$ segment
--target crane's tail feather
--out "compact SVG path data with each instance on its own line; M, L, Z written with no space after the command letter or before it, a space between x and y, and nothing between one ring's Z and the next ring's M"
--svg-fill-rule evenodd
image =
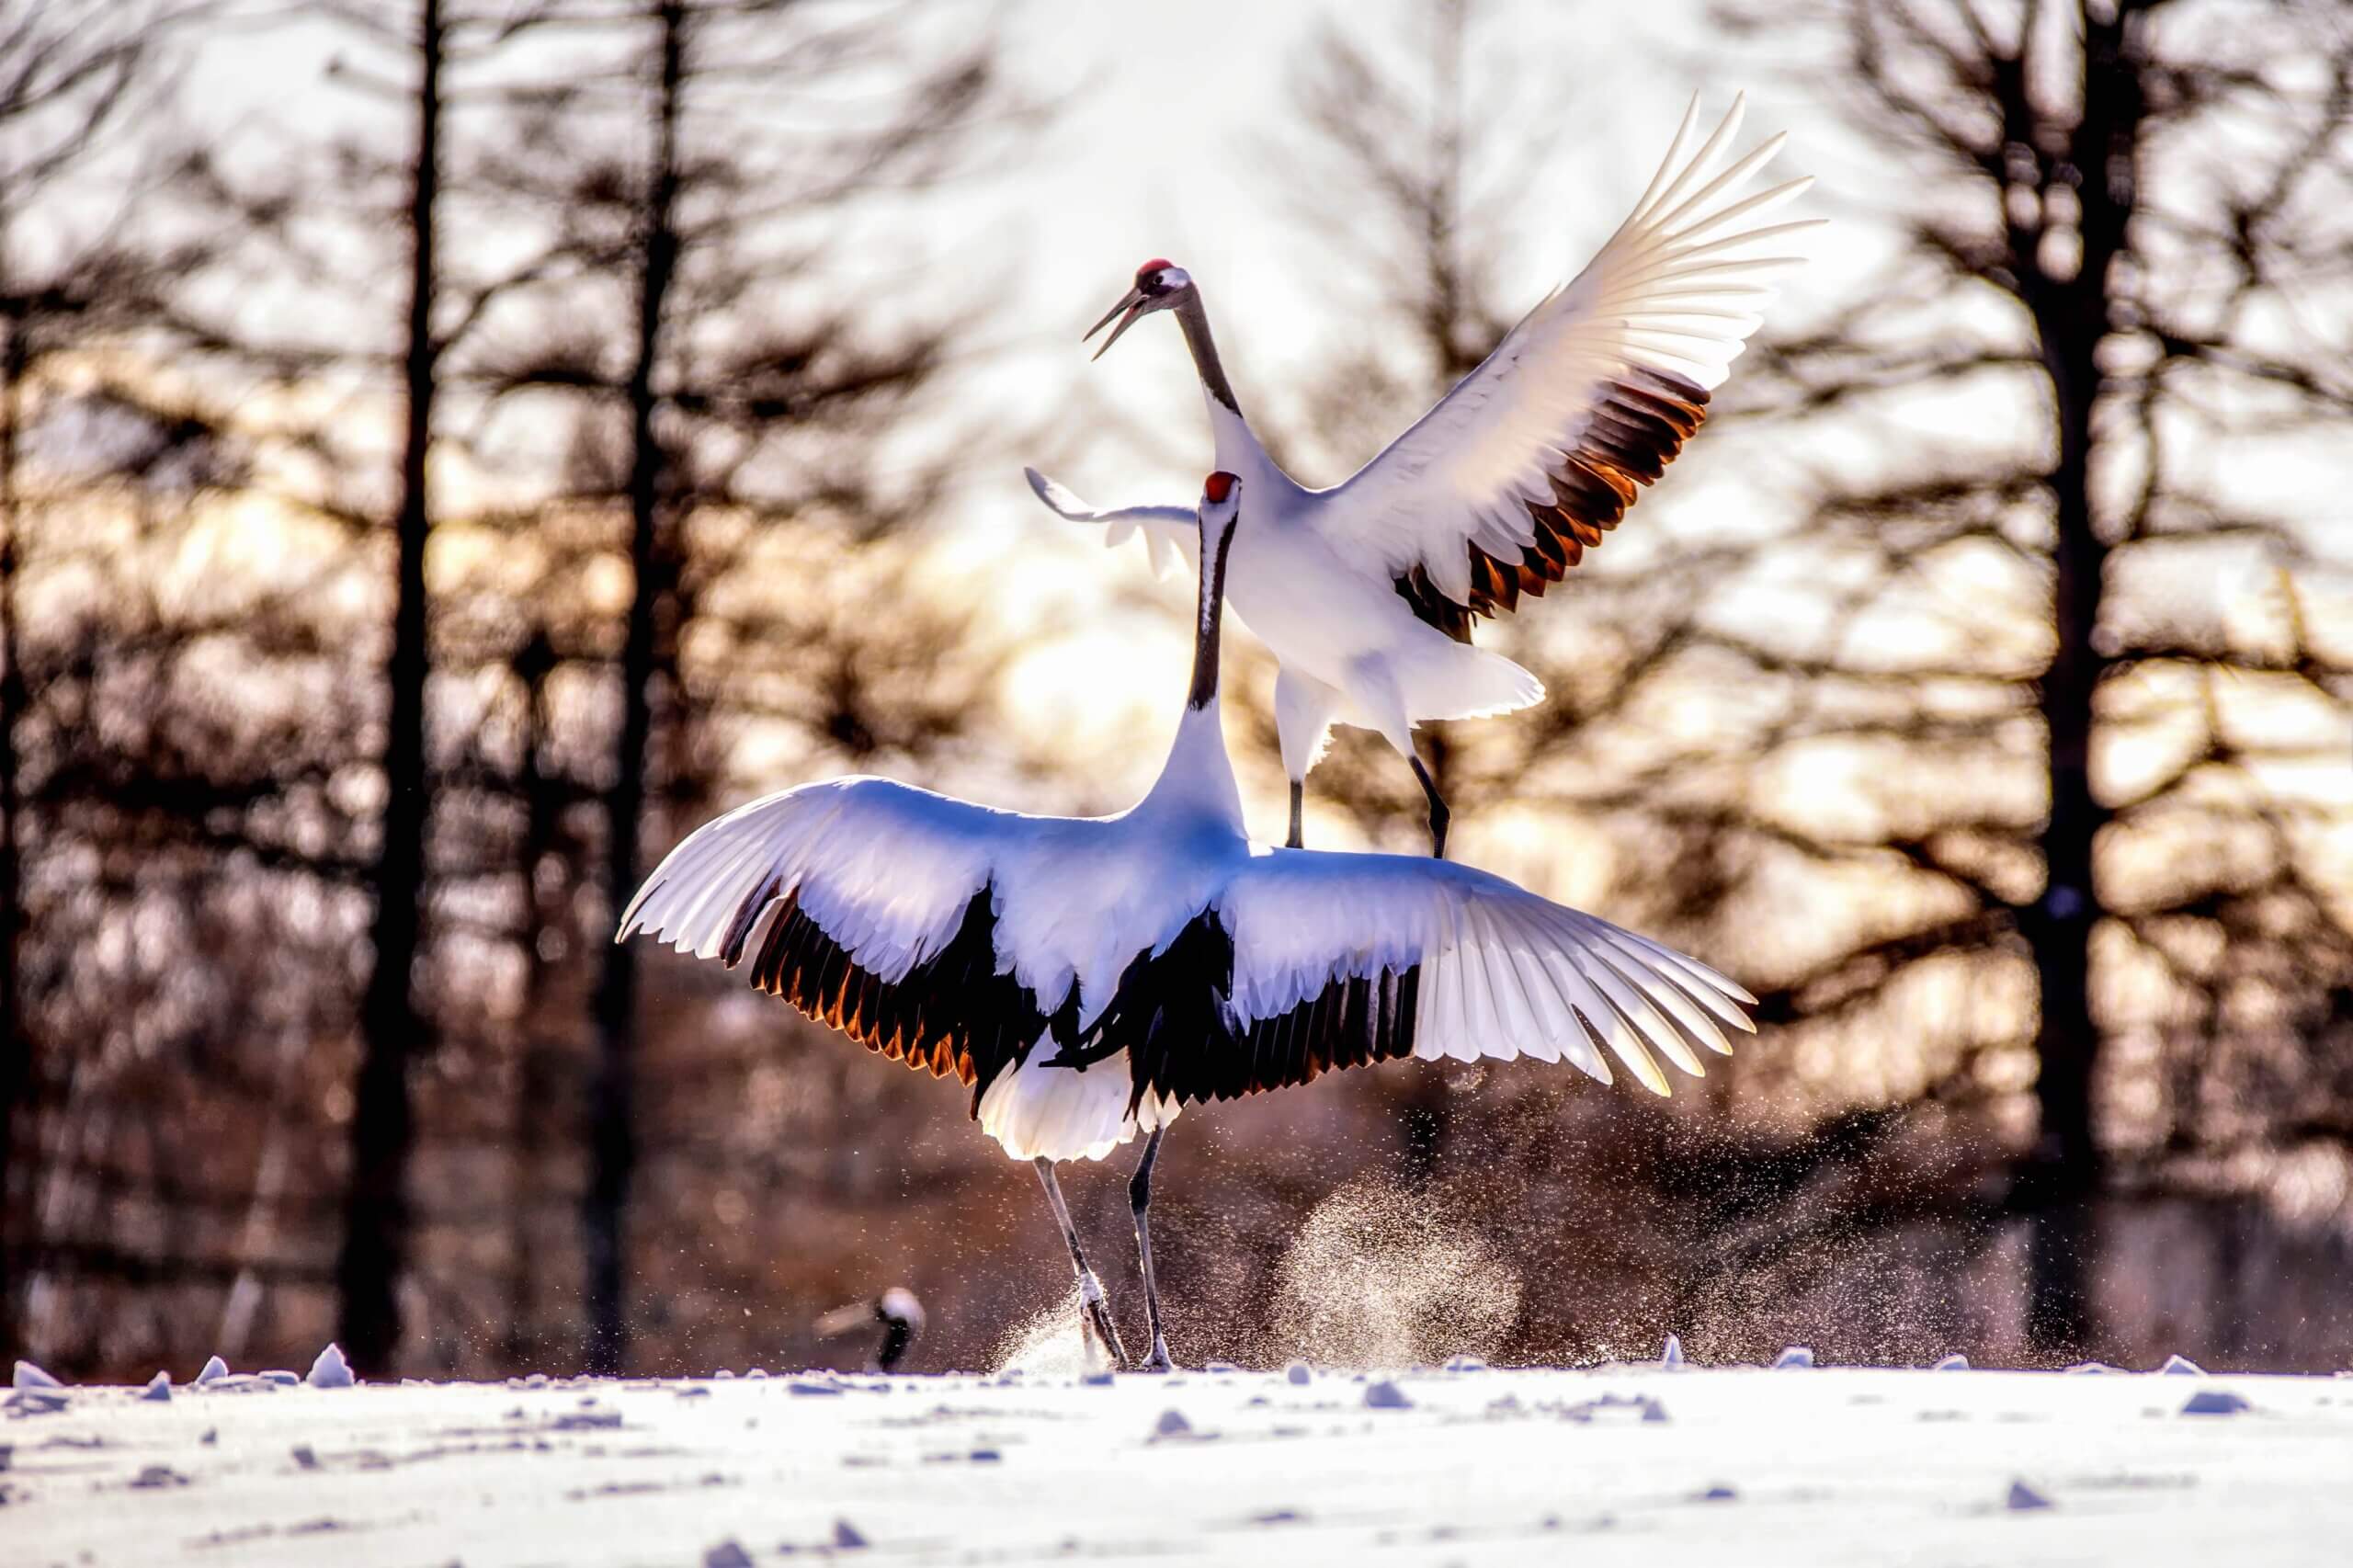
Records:
M1410 668L1400 672L1407 705L1416 722L1498 716L1536 705L1545 699L1545 687L1536 676L1511 660L1491 651L1461 644L1449 644L1447 656L1438 667L1423 672Z

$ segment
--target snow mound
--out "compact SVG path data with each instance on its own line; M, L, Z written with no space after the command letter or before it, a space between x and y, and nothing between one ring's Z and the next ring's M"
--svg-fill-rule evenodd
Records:
M331 1342L317 1355L305 1379L309 1385L317 1388L349 1388L355 1386L356 1380L345 1356L338 1345Z

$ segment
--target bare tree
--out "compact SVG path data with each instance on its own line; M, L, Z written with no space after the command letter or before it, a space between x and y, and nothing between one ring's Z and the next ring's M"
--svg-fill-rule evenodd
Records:
M1900 694L1909 740L2016 778L2019 791L1916 792L1896 848L1938 916L1822 956L1783 994L1796 1010L1866 1006L1958 952L2018 952L2031 971L2034 1138L2010 1201L2034 1216L2029 1324L2043 1350L2070 1355L2092 1341L2090 1209L2119 1142L2147 1142L2118 1118L2105 1049L2124 1032L2178 1042L2162 1051L2209 1081L2254 1054L2306 1085L2345 1023L2353 943L2311 870L2313 809L2278 792L2277 767L2340 751L2353 652L2318 634L2302 607L2332 567L2325 539L2238 483L2267 436L2353 430L2345 350L2309 305L2347 298L2353 37L2335 6L2163 0L1910 0L1886 6L1837 3L1806 11L1840 62L1827 91L1893 167L1902 245L1881 278L1821 327L1775 346L1770 398L1800 428L1858 424L1971 399L2022 426L2009 443L1915 442L1875 468L1822 480L1805 530L1857 564L1849 613L1880 611L1941 573L1984 573L1995 591L1971 594L1978 636L1910 666L1866 670L1850 652L1782 665L1790 673ZM2314 708L2300 731L2252 740L2249 682ZM2237 560L2273 587L2263 632L2215 591ZM2157 767L2131 767L2118 754L2181 718L2191 732ZM1886 730L1881 711L1802 723L1813 740ZM2154 1121L2198 1143L2196 1098L2168 1094ZM2224 1021L2251 988L2278 1010L2275 1022ZM1826 863L1882 852L1870 843L1807 845ZM1983 1082L1995 1040L1963 1053L1952 1071ZM2017 744L2032 733L2032 781L2012 771Z
M938 493L942 470L928 458L885 474L868 457L875 431L943 365L949 335L937 326L885 331L789 278L840 282L813 220L876 191L930 181L966 155L1003 107L986 44L925 42L887 12L840 26L813 26L784 1L645 0L621 8L584 9L574 19L584 36L601 39L612 63L574 86L534 96L523 145L542 157L510 164L513 189L558 212L541 266L551 312L610 312L616 291L628 300L625 361L574 325L484 358L483 381L511 402L551 392L569 402L577 424L570 493L579 501L606 496L624 507L631 593L613 672L619 721L604 794L603 884L616 911L642 875L648 801L690 801L697 729L713 697L681 674L681 638L691 622L728 633L753 661L771 656L740 639L740 614L703 608L733 566L779 526L870 534L918 516ZM590 1366L615 1371L628 1355L624 1226L638 1153L633 1110L639 1016L636 950L607 945L593 1003L599 1061L590 1095L591 1178L583 1203ZM881 108L842 132L813 140L771 117L774 103L826 77L871 81ZM634 119L641 159L621 156L596 134Z
M417 0L404 15L362 6L332 8L355 41L407 74L406 81L378 79L368 65L337 61L337 75L368 94L404 104L413 129L401 168L397 227L406 248L402 325L396 357L400 437L392 526L392 595L385 666L384 807L370 881L375 893L369 971L359 1006L360 1058L355 1081L344 1232L336 1264L342 1345L361 1369L386 1369L403 1336L398 1289L410 1255L409 1168L417 1134L410 1075L433 1047L433 1019L415 996L429 881L427 849L436 783L426 741L433 662L425 565L436 519L427 463L441 437L438 410L449 358L496 298L503 284L465 275L442 254L440 236L449 195L447 127L462 91L450 80L454 72L481 69L506 46L552 19L550 5L472 6ZM388 171L391 161L352 149L347 163Z
M91 234L49 209L63 190L122 147L126 130L157 103L165 77L165 34L198 8L170 0L109 6L85 0L12 0L0 6L0 1348L17 1342L17 1218L29 1211L31 1187L15 1153L17 1134L28 1130L34 1042L27 1025L20 964L25 919L21 866L28 835L19 738L30 704L18 598L24 523L19 470L28 385L51 360L131 329L163 273L190 258L155 254L128 233L119 213Z

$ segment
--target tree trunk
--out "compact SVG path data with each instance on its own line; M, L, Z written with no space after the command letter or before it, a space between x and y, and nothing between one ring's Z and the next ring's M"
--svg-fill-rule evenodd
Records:
M679 181L678 125L687 26L684 0L664 0L654 12L659 29L654 164L642 223L636 360L628 384L632 441L630 554L633 583L622 657L621 720L614 779L608 797L607 889L615 918L635 888L647 777L659 612L669 594L671 569L664 526L668 460L656 428L656 379L665 301L680 250L674 212ZM584 1201L589 1327L588 1370L609 1376L625 1364L628 1335L623 1290L624 1215L636 1153L632 1114L636 973L634 948L608 944L594 1006L599 1062L592 1096L591 1180Z
M2097 531L2092 499L2093 419L2105 390L2097 353L2110 325L2110 274L2136 201L2135 165L2143 106L2128 36L2136 6L2125 3L2111 18L2082 6L2081 116L2068 148L2081 205L2082 261L2072 278L2044 275L2029 257L2016 257L2037 326L2056 408L2059 452L2046 483L2053 504L2054 654L2039 693L2048 737L2049 814L2040 838L2048 879L2042 900L2022 918L2040 983L2038 1105L2040 1135L2028 1179L2037 1216L2030 1255L2029 1330L2036 1348L2057 1357L2080 1354L2092 1340L2090 1202L2103 1173L2093 1106L2100 1039L2089 1001L2090 942L2104 913L2095 872L2094 841L2109 817L2088 778L2097 696L2108 663L2097 648L2109 546Z
M34 1077L31 1038L25 1026L20 997L19 941L24 926L20 854L23 840L17 732L28 699L23 676L17 602L19 551L16 461L20 390L28 361L24 320L18 317L8 322L6 343L0 347L0 1356L12 1359L25 1349L17 1310L18 1244L28 1250L32 1237L17 1235L16 1227L29 1224L33 1210L29 1170L19 1179L15 1155L17 1126L21 1119L30 1147ZM21 1199L11 1196L12 1184L24 1187Z
M404 1184L415 1134L408 1072L424 1047L426 1025L412 991L425 882L425 836L430 806L425 749L425 708L428 662L425 559L430 526L426 472L438 367L432 333L443 31L439 0L420 0L416 142L409 214L412 267L404 368L406 411L400 506L395 527L396 584L392 647L388 661L389 717L384 758L387 796L374 880L377 902L371 935L374 963L360 1008L362 1054L355 1088L350 1135L350 1177L335 1277L340 1297L339 1341L357 1369L377 1377L387 1373L403 1332L396 1290L406 1261L411 1218Z
M558 665L552 642L543 628L536 629L514 659L514 672L523 689L523 746L517 767L525 820L517 867L522 925L518 944L524 969L507 1153L509 1163L507 1305L503 1351L508 1366L524 1366L539 1342L539 1283L547 1264L537 1244L541 1221L538 1198L553 1184L547 1165L550 1140L546 1109L559 1096L562 1047L551 1026L551 983L554 971L547 945L551 935L568 942L574 932L569 910L575 883L568 867L557 888L542 887L542 871L560 849L565 801L563 781L551 766L549 745L555 733L545 685Z

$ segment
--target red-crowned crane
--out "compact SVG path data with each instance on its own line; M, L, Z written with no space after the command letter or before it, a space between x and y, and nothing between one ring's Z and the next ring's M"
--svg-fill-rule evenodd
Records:
M1188 1105L1306 1083L1326 1071L1402 1058L1538 1057L1610 1080L1609 1053L1657 1094L1669 1092L1657 1056L1698 1075L1697 1047L1727 1053L1726 1027L1748 1030L1742 988L1690 958L1473 869L1428 858L1266 848L1249 843L1221 725L1218 687L1222 593L1245 486L1224 472L1210 475L1197 516L1199 596L1193 671L1185 710L1159 778L1138 804L1109 818L1064 818L1003 812L873 777L804 785L745 805L696 831L670 853L623 913L617 940L642 930L687 953L749 968L750 982L882 1054L969 1085L974 1118L1014 1157L1034 1163L1079 1279L1085 1321L1117 1361L1126 1358L1057 1185L1057 1162L1103 1157L1141 1131L1150 1134L1130 1187L1156 1369L1168 1366L1146 1221L1152 1167L1167 1125Z
M1434 855L1443 855L1449 811L1411 736L1417 722L1499 715L1540 701L1543 686L1517 663L1471 643L1474 618L1498 615L1563 578L1677 454L1704 420L1711 395L1758 324L1768 275L1799 258L1757 254L1757 247L1820 221L1759 226L1751 221L1808 187L1803 177L1744 196L1744 187L1784 143L1779 134L1717 172L1743 117L1741 99L1695 152L1696 97L1649 187L1619 230L1574 278L1540 301L1483 361L1408 430L1341 485L1306 490L1277 466L1251 430L1222 367L1199 288L1184 269L1157 258L1139 268L1130 291L1086 335L1114 325L1097 357L1146 314L1175 312L1204 389L1218 468L1240 475L1254 499L1234 544L1227 589L1235 615L1277 654L1276 718L1290 792L1290 847L1301 846L1303 785L1337 722L1378 731L1412 766L1427 799ZM1104 524L1114 546L1141 528L1156 563L1190 545L1192 515L1181 506L1097 510L1032 468L1027 477L1045 504L1068 519Z

